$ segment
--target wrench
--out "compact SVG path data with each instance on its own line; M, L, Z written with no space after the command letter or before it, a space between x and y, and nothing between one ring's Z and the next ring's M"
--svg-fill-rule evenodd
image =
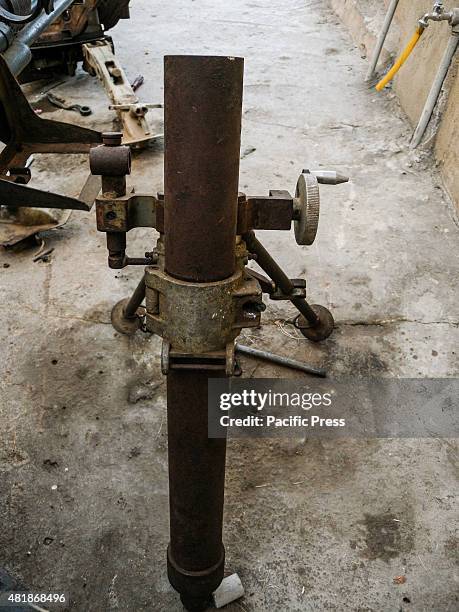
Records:
M48 93L46 97L49 102L55 107L70 111L74 111L78 112L83 116L88 116L92 114L92 109L88 106L84 106L77 104L67 105L63 99L58 97L51 93Z

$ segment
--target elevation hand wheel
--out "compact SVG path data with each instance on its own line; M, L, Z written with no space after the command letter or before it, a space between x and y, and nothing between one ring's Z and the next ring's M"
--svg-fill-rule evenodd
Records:
M300 245L312 245L316 237L319 222L320 206L319 184L316 176L308 172L304 172L300 176L297 183L294 204L294 227L296 242Z

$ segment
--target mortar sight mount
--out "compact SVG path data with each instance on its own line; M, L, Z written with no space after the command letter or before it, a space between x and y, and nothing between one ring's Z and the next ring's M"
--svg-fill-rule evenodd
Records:
M119 333L130 334L141 328L156 333L171 340L173 322L171 309L182 311L185 318L192 319L194 314L185 307L191 296L190 288L173 283L164 273L165 194L134 193L126 194L126 177L131 171L129 148L121 145L121 133L105 133L103 137L103 145L92 149L90 159L92 174L102 176L102 191L96 202L98 231L106 233L109 268L120 269L132 265L149 266L132 297L116 304L112 312L112 322ZM295 325L307 339L317 342L326 339L333 331L334 324L332 315L325 306L307 303L306 298L306 282L302 279L290 279L274 260L255 235L255 230L290 230L293 224L297 245L313 245L317 234L320 208L319 184L335 185L349 181L348 177L333 171L304 169L299 177L294 197L287 191L271 190L268 196L247 196L239 192L237 200L236 251L237 266L243 273L245 290L250 289L240 304L238 322L233 321L231 336L236 336L233 330L245 327L257 327L260 323L260 313L265 307L258 299L258 293L265 293L273 300L289 301L300 311ZM148 227L156 229L160 235L155 248L143 257L132 258L126 254L127 233L135 227ZM213 320L205 299L196 313L202 321L202 335ZM207 239L205 223L193 229L201 243ZM258 264L267 277L245 266L251 259ZM146 296L148 309L140 307ZM179 225L183 222L179 215L174 222ZM192 301L190 308L198 307L198 302ZM214 255L218 261L218 247ZM165 300L158 299L160 293ZM167 366L163 365L163 371L167 371Z

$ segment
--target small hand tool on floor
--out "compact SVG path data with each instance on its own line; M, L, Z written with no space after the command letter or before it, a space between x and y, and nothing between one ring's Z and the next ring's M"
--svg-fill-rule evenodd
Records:
M303 362L272 353L236 343L236 352L245 355L253 357L294 369L310 374L324 378L328 375L325 369L311 366Z
M144 83L144 76L142 75L138 75L131 84L131 87L134 92L138 90Z
M88 116L92 114L92 109L88 106L76 104L67 104L65 100L49 92L46 97L49 103L56 107L64 110L73 111L79 112L81 116Z

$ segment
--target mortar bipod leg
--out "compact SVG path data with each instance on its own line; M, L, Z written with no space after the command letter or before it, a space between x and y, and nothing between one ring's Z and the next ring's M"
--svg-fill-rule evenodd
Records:
M256 237L253 231L243 234L243 238L249 251L256 256L256 262L272 280L298 310L300 313L295 322L296 327L300 330L303 335L310 340L316 342L322 341L330 336L334 328L334 322L333 317L329 310L323 306L315 304L311 305L302 297L296 297L293 295L295 287L293 283Z

